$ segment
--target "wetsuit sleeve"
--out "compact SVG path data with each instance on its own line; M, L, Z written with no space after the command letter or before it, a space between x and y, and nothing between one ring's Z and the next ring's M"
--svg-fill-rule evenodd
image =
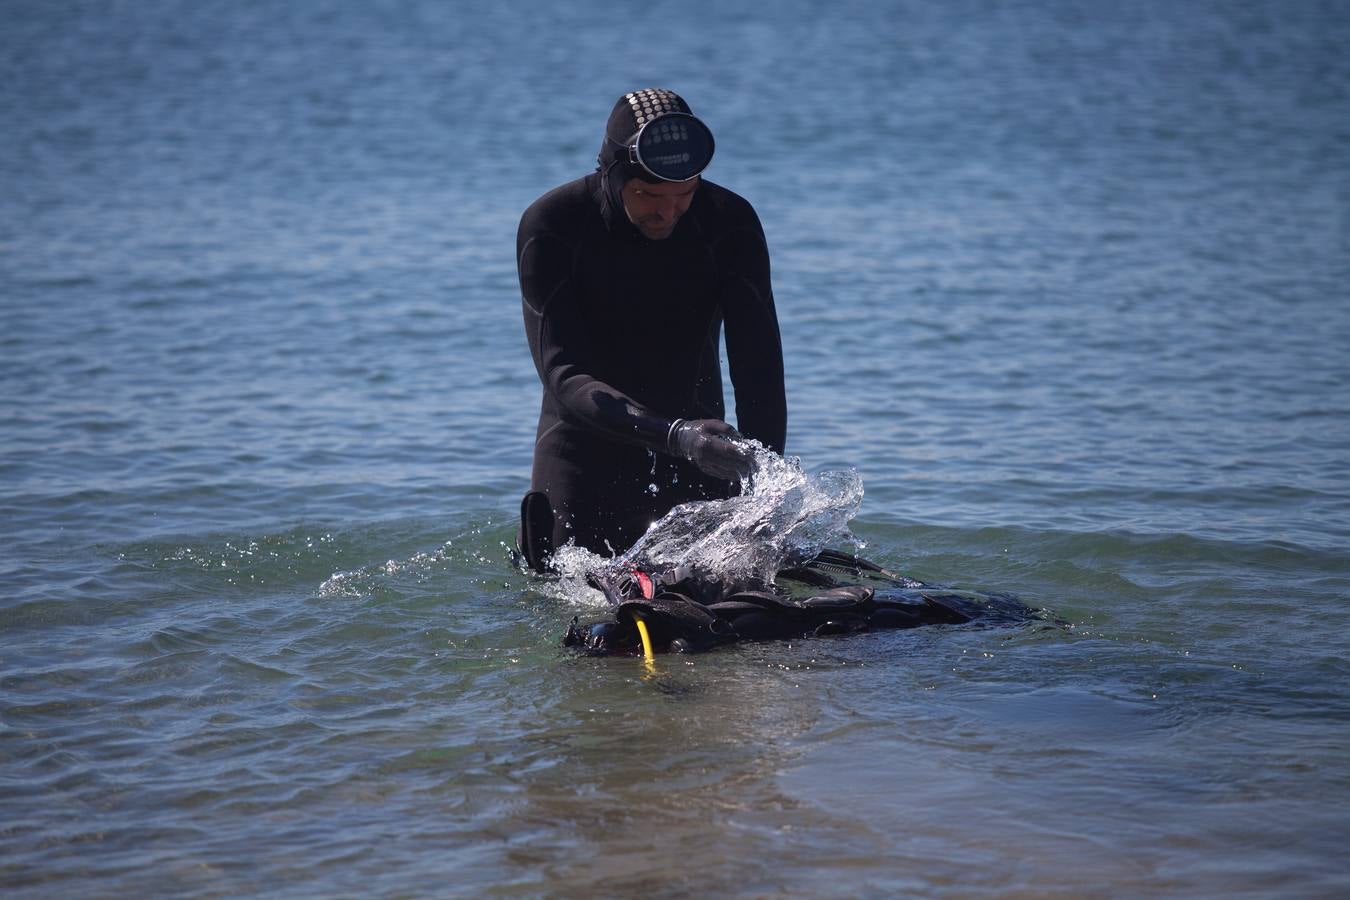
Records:
M762 228L756 215L747 205L745 222L728 233L720 243L717 255L724 269L721 301L730 374L735 394L737 427L743 433L782 454L785 447L787 416L781 339L771 287L769 255Z
M558 402L563 416L621 441L664 451L671 422L596 376L597 351L589 337L585 313L580 304L573 272L574 245L559 235L529 228L528 213L518 234L518 264L526 332L536 369L547 393Z

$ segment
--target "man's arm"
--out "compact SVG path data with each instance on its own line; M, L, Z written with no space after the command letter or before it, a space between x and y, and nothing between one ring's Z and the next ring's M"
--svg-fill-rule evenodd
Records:
M723 479L743 478L751 467L747 452L732 440L736 433L724 421L708 419L669 419L645 407L595 376L590 362L597 351L589 337L572 276L572 247L569 242L550 234L527 234L524 225L518 238L518 260L527 335L535 364L546 390L557 398L569 417L621 441L633 443L687 459L704 472Z
M665 451L672 421L640 403L594 375L597 348L592 345L572 274L574 246L560 236L527 228L528 212L518 235L518 267L522 293L524 322L531 353L544 389L559 401L567 417L618 440Z
M784 452L787 420L784 368L780 335L770 278L770 261L762 228L757 217L747 204L745 222L727 234L720 243L718 253L725 270L721 299L730 373L735 395L737 425L741 432L779 453Z

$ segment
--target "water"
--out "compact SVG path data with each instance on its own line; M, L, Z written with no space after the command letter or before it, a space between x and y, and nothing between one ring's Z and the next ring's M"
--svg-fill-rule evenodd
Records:
M633 545L611 556L598 555L569 541L550 558L550 566L558 572L557 596L565 600L607 608L608 603L593 583L616 583L636 570L656 574L681 570L680 578L703 577L728 587L736 583L755 588L774 583L779 571L811 562L825 549L846 544L856 553L865 546L847 528L863 502L863 481L854 469L830 471L813 475L804 471L798 458L781 456L752 439L736 438L750 462L750 471L736 494L723 500L681 503L654 522Z
M1343 2L909 3L657 4L623 11L597 3L11 3L0 38L0 658L0 882L11 896L732 894L737 895L1345 895L1350 558L1350 261L1350 11ZM659 662L575 657L557 645L575 608L512 569L506 557L527 476L538 385L523 343L512 252L517 215L541 191L588 170L609 106L621 91L654 84L679 89L718 134L712 177L753 201L769 236L789 374L789 449L812 472L856 468L867 490L852 529L878 563L929 583L1014 593L1072 628L940 628L744 646Z

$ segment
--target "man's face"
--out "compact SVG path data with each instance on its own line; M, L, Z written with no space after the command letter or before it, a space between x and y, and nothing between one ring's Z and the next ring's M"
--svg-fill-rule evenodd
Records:
M635 178L625 182L621 194L628 220L647 238L653 240L663 240L671 235L680 217L688 210L701 179L697 177L687 182L667 182L651 183Z

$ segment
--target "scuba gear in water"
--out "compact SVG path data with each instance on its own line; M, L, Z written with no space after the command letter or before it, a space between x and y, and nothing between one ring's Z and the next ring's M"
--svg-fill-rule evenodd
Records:
M962 624L974 621L1024 621L1033 612L1007 595L980 595L936 589L888 571L855 556L826 550L804 566L782 570L772 584L733 583L699 574L682 567L657 574L635 570L615 578L592 582L614 606L613 619L585 624L574 617L563 643L594 655L640 655L648 645L657 652L693 652L740 640L766 640L945 624ZM852 583L839 580L839 574L858 580ZM647 633L644 641L638 622Z

